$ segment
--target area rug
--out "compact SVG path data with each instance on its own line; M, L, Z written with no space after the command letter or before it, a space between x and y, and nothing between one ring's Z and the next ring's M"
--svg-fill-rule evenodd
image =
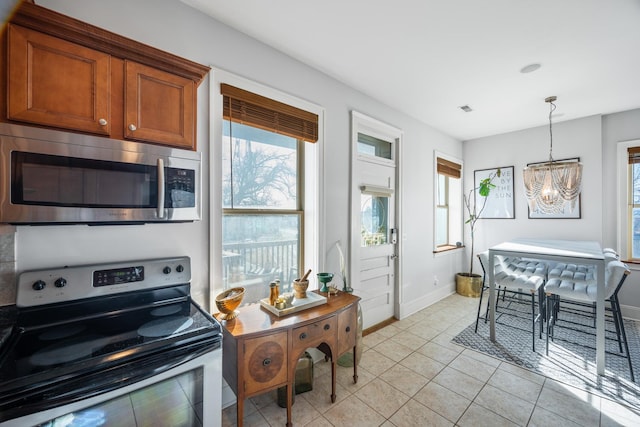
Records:
M573 314L567 309L561 309L557 326L554 330L554 341L550 340L549 355L545 355L545 334L540 340L536 332L536 352L532 351L530 304L512 303L500 308L496 321L496 343L489 340L489 323L480 318L476 334L474 321L451 341L463 346L489 355L535 372L560 382L595 394L640 410L640 325L636 321L624 320L636 382L631 381L628 362L620 353L613 323L610 319L606 321L606 338L605 376L596 375L595 329L593 325L593 317Z

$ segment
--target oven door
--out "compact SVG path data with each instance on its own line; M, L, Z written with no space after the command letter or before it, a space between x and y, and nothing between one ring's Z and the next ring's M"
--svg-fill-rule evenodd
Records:
M70 396L85 395L80 400L61 404L55 408L38 410L37 404L29 408L16 408L17 411L31 412L0 423L1 427L45 426L64 425L69 427L78 425L171 425L216 427L221 425L222 353L219 341L213 348L188 360L174 360L167 354L160 355L161 365L176 364L171 368L150 376L149 372L162 370L157 361L146 360L141 366L120 366L112 372L102 372L68 384L57 390L49 390L42 395L44 399L50 398L64 400ZM147 378L136 380L138 376Z
M200 219L200 154L183 150L80 135L67 135L52 131L40 136L52 139L44 141L33 137L34 130L0 126L0 165L3 174L0 178L0 222L20 224L45 223L93 223L191 221ZM8 132L19 133L16 128L28 133L29 137L2 134Z

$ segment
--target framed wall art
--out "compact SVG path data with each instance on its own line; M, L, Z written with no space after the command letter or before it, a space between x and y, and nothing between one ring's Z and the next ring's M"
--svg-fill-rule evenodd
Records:
M560 212L556 213L544 213L537 209L532 211L529 205L527 205L528 213L528 217L531 219L581 219L581 193L573 205L569 202L565 202ZM579 162L581 158L578 157L572 158L554 160L554 162ZM529 166L547 163L547 161L541 162L528 163L527 166Z
M495 186L488 195L484 209L480 215L480 218L487 219L511 219L515 218L514 178L514 166L503 167L479 170L474 170L474 183L476 203L476 210L482 208L482 197L478 191L479 184L482 180L494 175L492 182ZM500 170L500 176L497 176L497 170Z

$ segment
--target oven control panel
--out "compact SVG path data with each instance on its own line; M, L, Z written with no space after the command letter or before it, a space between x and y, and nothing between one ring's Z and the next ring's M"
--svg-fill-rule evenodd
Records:
M23 272L18 278L17 301L17 307L30 307L116 294L139 290L157 288L188 283L191 279L190 257L166 258L93 265L71 266L49 269Z
M126 267L122 268L94 271L93 276L93 286L107 286L140 281L144 281L144 266L140 265L141 266Z

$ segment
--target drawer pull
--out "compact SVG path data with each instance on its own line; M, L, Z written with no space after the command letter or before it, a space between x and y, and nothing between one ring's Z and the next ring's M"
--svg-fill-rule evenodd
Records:
M271 359L269 358L267 358L263 360L262 364L266 367L270 365L271 363Z
M350 332L351 329L349 325L348 327L347 325L346 330L347 333Z
M324 326L324 330L327 331L330 329L330 325L329 324L325 324Z
M306 339L307 338L307 334L304 332L300 334L299 338L302 340Z

